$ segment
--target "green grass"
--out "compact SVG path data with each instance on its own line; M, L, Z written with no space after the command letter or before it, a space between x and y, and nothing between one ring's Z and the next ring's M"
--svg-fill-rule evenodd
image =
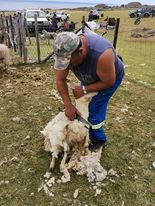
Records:
M108 11L104 11L104 17L99 19L98 22L104 22L104 19L106 16L111 17L120 18L120 23L118 39L117 43L117 47L116 49L118 54L122 55L124 62L124 64L128 66L126 70L127 74L129 74L132 79L137 81L146 82L145 84L148 84L148 86L153 87L155 84L155 54L154 56L155 50L155 37L141 38L135 38L131 37L131 33L137 28L139 33L144 33L143 30L144 28L155 29L154 18L142 18L140 25L134 25L134 19L130 18L128 14L130 10L110 10ZM88 16L89 11L68 11L70 14L70 21L73 21L77 23L76 26L77 29L81 27L82 16L85 16L86 20ZM37 55L36 42L35 38L31 38L31 44L27 39L28 55L28 61L31 62L37 61ZM46 57L50 53L53 51L53 44L51 39L49 43L46 39L45 41L40 41L40 50L42 59ZM107 34L103 36L113 43L114 35L114 30L109 30ZM105 29L98 29L96 32L101 35L102 35ZM12 62L17 62L16 58Z
M1 152L1 161L8 161L0 166L0 174L1 180L10 182L7 184L1 182L1 188L0 205L9 206L25 205L32 206L36 205L41 206L52 205L56 206L63 205L69 206L74 205L90 205L94 206L98 205L115 206L119 206L123 204L129 206L141 206L146 205L153 206L155 201L154 194L154 171L151 164L154 160L155 150L152 145L155 140L154 115L155 117L155 91L126 77L124 82L112 99L109 106L105 128L108 138L108 144L102 153L101 163L107 171L111 168L117 171L118 177L110 177L106 179L100 187L102 191L100 195L95 197L95 192L91 185L88 181L86 176L78 176L73 172L71 172L71 182L64 184L56 184L51 188L55 196L50 198L42 191L37 191L41 184L44 180L43 176L48 169L50 161L50 155L44 151L43 142L43 138L40 131L50 120L54 116L62 109L62 105L51 96L50 92L55 86L53 67L49 64L43 65L21 66L15 70L11 70L6 74L1 72L0 79L1 90L0 107L0 118L1 134L0 138ZM59 169L60 159L59 159L53 174L57 179L61 177ZM73 192L79 187L79 196L75 200L73 197ZM130 108L124 114L121 110L126 105ZM12 121L14 117L19 117L21 121L17 122ZM71 81L75 82L74 76L70 75ZM14 156L18 160L11 160ZM24 139L29 135L30 139ZM111 179L115 181L111 183Z
M155 181L154 174L155 170L152 167L152 162L155 161L155 149L152 145L155 141L155 82L155 67L153 39L136 40L129 37L130 32L133 28L133 20L129 18L127 9L118 11L104 11L105 15L119 17L121 18L120 30L117 51L123 56L126 66L126 75L123 83L111 100L108 108L107 119L104 126L108 139L108 143L102 154L101 163L106 170L112 168L117 171L118 177L113 176L105 179L100 187L102 190L101 194L95 197L95 191L92 186L88 181L86 176L78 176L73 172L71 172L71 182L64 184L55 184L51 189L55 196L51 197L47 196L42 190L38 193L38 189L44 180L43 176L49 167L50 159L50 155L44 151L43 143L44 139L40 132L45 126L63 107L61 103L53 98L50 92L55 86L55 77L53 65L48 63L37 65L38 64L12 66L7 73L0 71L0 163L4 163L0 167L0 206L47 206L51 205L56 206L86 205L91 206L155 206ZM87 16L87 12L75 11L71 13L71 18L79 22L83 14ZM59 169L60 159L59 157L53 174L58 180L61 176ZM142 20L142 28L144 23L152 25L153 19L150 18ZM79 195L76 200L73 197L73 192L79 187ZM113 30L105 36L112 39ZM21 121L17 122L13 121L13 117L19 117ZM122 113L121 109L128 106L128 111ZM71 82L77 82L74 77L70 75ZM143 47L147 48L149 54L142 51ZM50 47L47 44L46 53ZM142 67L140 64L146 64ZM102 29L98 32L102 33ZM135 56L135 51L138 51Z
M154 56L155 50L155 46L154 48L155 40L155 35L154 37L144 38L135 38L131 37L131 34L136 28L142 31L143 31L144 28L155 29L154 18L144 18L142 19L140 24L138 25L134 25L134 19L128 17L128 10L118 10L116 11L107 11L105 12L105 16L110 16L118 18L120 18L120 23L118 40L117 45L117 52L123 57L125 65L129 65L128 66L126 70L126 73L134 80L145 82L150 86L154 86L155 84L155 54ZM139 32L142 33L144 32Z

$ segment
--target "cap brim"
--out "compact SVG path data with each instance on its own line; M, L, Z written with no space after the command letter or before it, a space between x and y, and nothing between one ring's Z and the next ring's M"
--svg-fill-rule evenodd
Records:
M54 68L57 70L65 70L68 66L70 62L71 56L71 55L66 56L68 57L61 57L56 55L55 57L55 61Z

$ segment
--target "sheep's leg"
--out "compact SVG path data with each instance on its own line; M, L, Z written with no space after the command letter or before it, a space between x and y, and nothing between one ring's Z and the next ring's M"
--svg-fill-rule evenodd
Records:
M75 161L72 161L67 164L67 168L68 170L72 169L75 165Z
M56 158L56 157L52 155L52 159L50 165L50 169L53 170L55 166Z
M64 156L61 162L60 169L60 170L64 175L62 178L62 180L64 183L70 181L70 175L65 164L67 157L67 151L66 153L65 151Z
M4 65L4 71L8 71L7 70L9 66L9 62L10 60L9 56L6 56L3 61ZM8 53L7 55L9 55Z
M96 155L100 161L101 158L102 150L102 146L96 153Z
M64 177L62 177L62 181L65 182L71 181L70 180L70 175L65 164L66 164L67 156L68 153L67 153L69 150L69 148L66 142L64 145L64 155L60 165L60 170L64 175Z
M90 139L89 141L89 136L88 134L85 138L85 141L84 146L86 154L89 154L89 143Z

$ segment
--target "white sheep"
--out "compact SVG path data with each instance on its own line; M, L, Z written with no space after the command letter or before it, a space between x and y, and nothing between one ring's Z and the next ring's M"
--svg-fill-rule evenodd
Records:
M5 69L8 65L9 66L10 61L10 57L9 50L7 46L3 44L0 44L0 59L3 63L5 65Z
M43 31L42 29L42 34L39 34L40 39L44 40L47 39L53 39L56 34L53 32L48 32L44 29Z
M52 154L52 158L51 162L50 167L52 170L54 168L56 159L57 157L60 152L64 152L63 158L60 165L60 170L64 175L62 180L65 182L70 181L70 175L68 171L68 168L72 168L79 163L77 162L80 161L80 157L88 154L89 135L88 128L85 127L84 123L81 122L76 119L73 121L68 120L64 112L61 112L53 118L47 125L43 131L40 132L45 136L44 146L45 144L45 149L46 151L50 151ZM98 94L96 93L89 93L76 100L76 107L80 112L81 113L83 118L87 119L88 117L88 105L94 95ZM70 156L71 154L71 165L70 163L67 169L67 166L66 161L69 153ZM73 161L73 159L75 160L77 161Z

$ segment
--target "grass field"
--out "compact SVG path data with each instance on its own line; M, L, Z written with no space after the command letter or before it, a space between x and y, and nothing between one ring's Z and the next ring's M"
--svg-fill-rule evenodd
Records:
M53 193L55 197L50 197L42 190L38 192L38 189L45 180L43 176L48 170L50 159L50 155L44 151L43 142L43 138L40 132L45 126L59 111L63 109L63 105L51 94L51 90L55 87L55 76L52 63L15 66L11 66L7 73L0 71L0 126L1 130L0 135L0 206L7 206L91 206L155 206L155 169L153 169L152 164L155 159L155 68L154 46L147 47L148 43L137 40L132 41L125 31L129 31L133 24L133 20L129 19L126 11L106 11L105 15L117 16L121 18L120 33L118 44L118 52L125 58L126 70L126 75L123 83L111 100L108 110L107 117L104 128L108 137L108 143L102 154L101 163L107 171L112 168L118 175L109 175L101 184L94 186L89 183L86 176L79 176L72 172L71 175L71 181L65 184L61 183L54 184L50 189ZM146 54L146 58L152 58L145 61L143 54L138 52L136 56L130 54L135 49L140 52L143 47L150 48L150 55ZM78 22L85 13L81 11L74 11L70 16ZM52 174L56 179L60 179L61 175L59 171L60 158ZM154 19L141 20L143 25L145 23L151 26ZM79 194L76 200L73 196L76 189L79 189ZM96 188L101 189L101 194L95 196ZM70 73L71 82L76 82L75 78ZM147 39L151 42L153 40Z
M136 29L140 34L144 34L144 29L150 29L155 30L155 18L142 18L140 25L134 25L134 19L130 18L128 14L130 10L110 10L108 11L104 11L104 17L99 19L98 23L102 22L105 23L104 20L105 16L111 17L120 18L120 24L117 45L117 53L123 57L125 65L127 65L126 71L131 77L137 81L145 82L147 86L151 87L154 85L155 75L155 71L154 73L155 67L155 36L146 38L140 37L142 38L135 38L131 37L131 33L135 32ZM76 26L77 29L81 27L82 16L85 16L86 20L88 16L88 11L68 11L70 14L70 21L73 21L77 23ZM27 38L28 53L28 57L30 62L36 60L37 58L36 40L33 37L31 40L31 46ZM49 41L41 41L40 43L41 57L44 58L51 52L53 47L52 45L52 41L48 42ZM103 36L108 39L113 43L114 35L114 30L109 30L107 34ZM101 35L102 35L105 29L102 28L95 31ZM17 63L16 59L12 62ZM151 76L148 75L151 73Z
M155 47L155 35L154 37L144 38L134 38L130 37L133 30L137 29L142 30L146 28L154 30L155 28L155 18L144 18L142 19L140 24L138 25L134 25L134 19L130 18L128 14L129 10L113 10L111 11L105 11L104 14L104 18L99 20L99 22L103 22L103 21L106 16L111 17L120 18L120 23L118 39L117 46L117 52L123 57L124 61L125 64L128 65L127 70L127 74L129 73L132 78L138 80L136 81L140 81L140 80L149 84L149 86L153 86L155 81ZM71 18L73 18L75 22L80 22L79 17L83 16L87 17L88 16L88 12L82 12L78 11L72 14L71 12ZM105 37L106 38L108 38L113 44L113 31L109 31ZM97 32L101 35L103 33L103 29L99 29ZM151 72L151 76L149 75ZM143 65L145 66L140 66ZM148 81L149 78L149 83Z

